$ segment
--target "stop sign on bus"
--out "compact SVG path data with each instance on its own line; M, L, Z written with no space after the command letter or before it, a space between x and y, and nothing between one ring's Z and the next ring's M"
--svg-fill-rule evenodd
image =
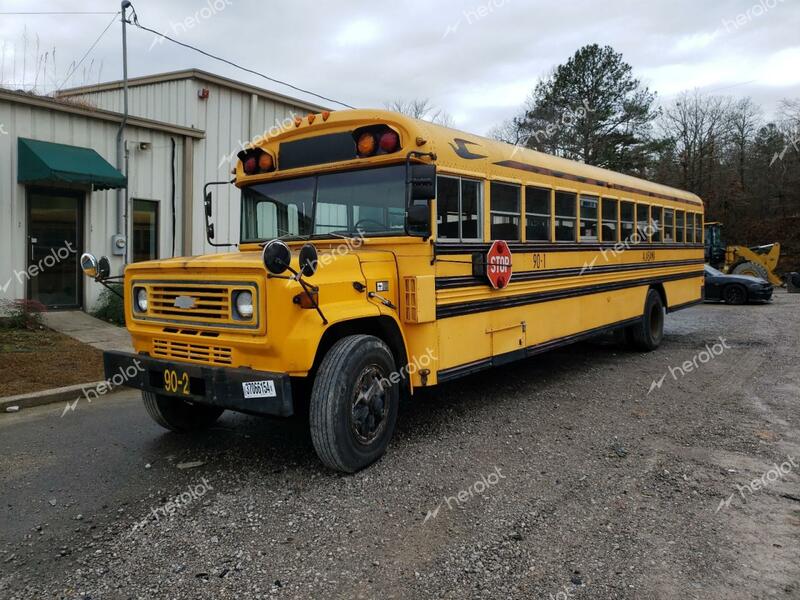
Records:
M495 240L487 253L486 266L486 274L489 281L494 289L504 289L508 284L512 275L512 265L510 248L506 242L502 240Z

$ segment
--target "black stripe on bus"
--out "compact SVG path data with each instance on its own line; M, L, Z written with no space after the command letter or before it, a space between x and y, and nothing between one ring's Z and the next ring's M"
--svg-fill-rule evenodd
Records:
M512 253L535 253L615 250L620 253L624 250L696 250L704 248L703 244L656 243L625 244L620 242L586 243L570 242L546 243L538 242L507 242ZM434 245L434 256L449 255L471 254L477 252L487 253L492 243L476 242L456 242L436 241Z
M692 272L633 280L614 282L556 290L523 294L507 297L449 304L437 305L436 312L437 319L441 319L528 305L544 302L605 292L657 284L665 282L700 277L704 275L704 271L694 271Z
M704 303L703 302L702 296L701 299L691 301L684 303L679 304L672 306L667 309L667 312L671 313ZM703 295L701 292L701 296Z
M610 332L618 328L636 324L641 321L641 316L607 325L533 345L521 349L450 368L437 371L437 383L443 383L493 367L503 365L508 363L591 338L601 334Z
M582 276L603 273L617 273L641 270L704 264L704 259L688 259L686 260L666 261L618 265L607 265L553 269L547 269L536 271L528 271L514 272L512 276L512 282L532 281L575 276ZM447 289L488 285L487 279L470 275L458 276L436 277L436 289Z
M701 207L703 206L702 202L691 200L657 192L646 191L639 188L617 184L612 184L603 180L595 179L566 173L513 160L506 160L493 163L495 165L504 167L572 181L600 187L606 187L610 189L637 194L650 197L668 200L684 204Z

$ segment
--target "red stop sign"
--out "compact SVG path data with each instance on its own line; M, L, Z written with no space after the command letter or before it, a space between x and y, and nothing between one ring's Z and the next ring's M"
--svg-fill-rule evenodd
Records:
M486 274L490 283L494 289L502 289L507 286L512 276L512 266L511 253L508 244L502 240L494 241L487 254L486 267Z

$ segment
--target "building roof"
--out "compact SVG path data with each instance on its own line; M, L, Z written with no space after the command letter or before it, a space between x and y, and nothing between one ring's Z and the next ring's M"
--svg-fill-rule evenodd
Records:
M182 70L130 78L128 80L128 87L134 87L187 79L194 79L240 91L249 94L254 94L267 99L300 107L314 113L328 109L323 106L314 104L272 91L198 69L186 69ZM75 96L98 92L122 89L123 80L102 83L65 89L58 92L58 96Z
M33 95L28 93L8 90L0 88L0 101L4 101L87 117L115 123L122 123L123 114L63 100L55 99L50 97ZM132 116L128 115L127 126L138 127L183 136L195 138L205 138L205 131L195 128L181 126L150 119Z

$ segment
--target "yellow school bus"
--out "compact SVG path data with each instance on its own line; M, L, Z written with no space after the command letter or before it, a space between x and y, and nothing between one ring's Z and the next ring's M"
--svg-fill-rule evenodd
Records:
M349 110L310 115L239 153L234 182L241 190L241 235L237 252L129 264L124 273L125 313L136 354L105 353L107 374L137 365L126 385L142 389L146 409L159 424L178 432L210 426L225 409L254 414L287 416L307 414L314 446L323 464L340 471L355 472L383 456L395 428L400 400L420 390L605 332L617 332L620 341L645 352L656 348L662 340L665 314L701 301L703 282L703 203L697 195L381 110ZM82 258L88 276L104 276L91 254Z

